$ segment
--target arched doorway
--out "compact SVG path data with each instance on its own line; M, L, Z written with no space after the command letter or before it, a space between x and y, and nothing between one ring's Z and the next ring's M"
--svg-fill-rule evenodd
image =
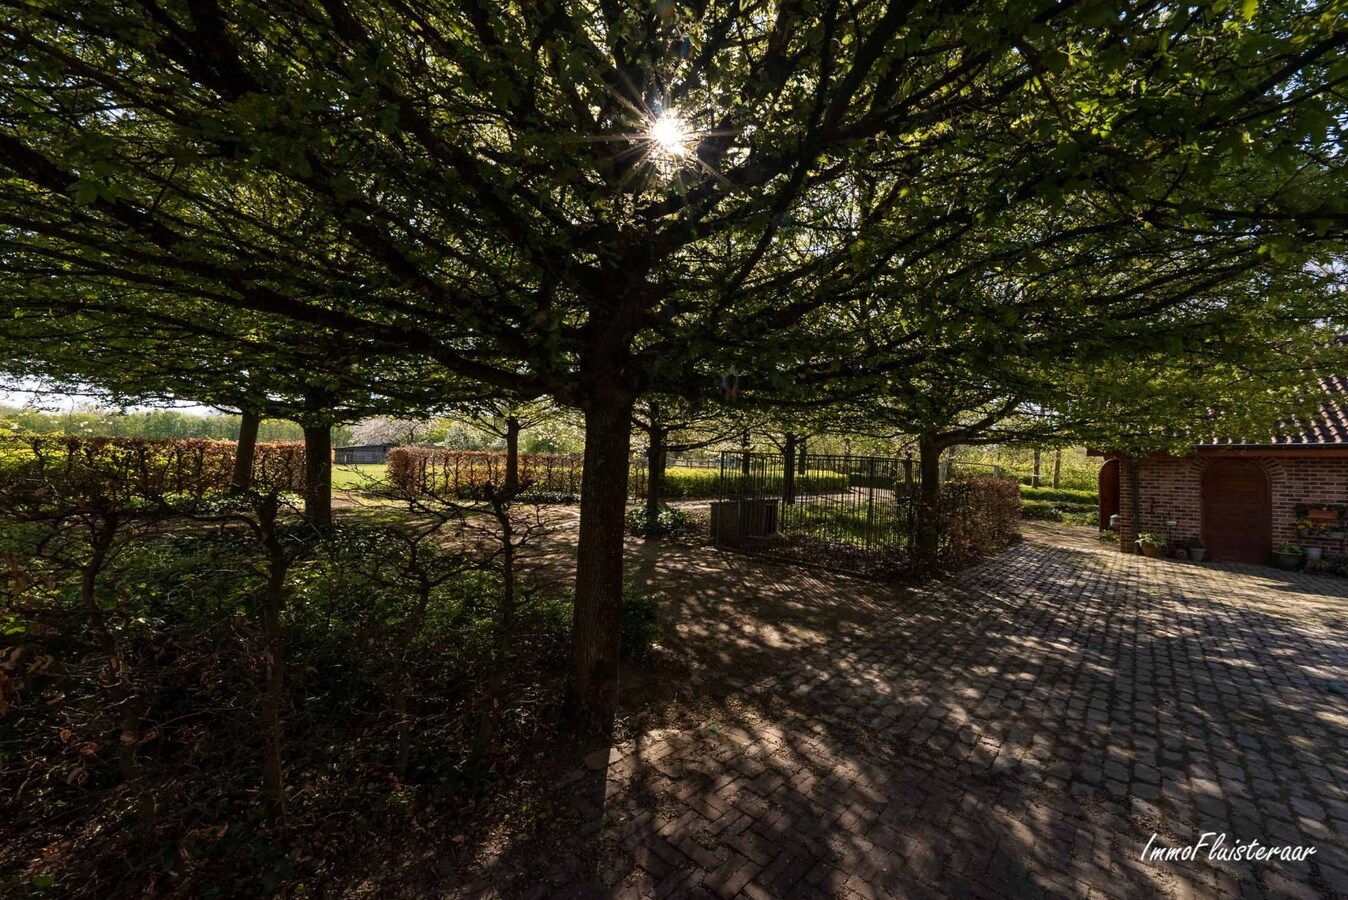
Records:
M1109 527L1110 517L1120 512L1120 492L1119 459L1109 459L1101 467L1098 478L1099 508L1099 528L1104 529Z
M1220 562L1242 562L1268 564L1271 553L1271 516L1268 479L1260 466L1248 460L1229 459L1216 461L1206 469L1202 481L1202 533L1210 558Z

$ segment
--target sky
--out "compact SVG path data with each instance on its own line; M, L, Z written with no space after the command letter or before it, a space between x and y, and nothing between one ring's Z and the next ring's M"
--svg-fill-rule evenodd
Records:
M0 406L15 407L34 406L43 410L66 411L81 407L100 406L95 397L41 389L41 383L30 380L22 380L17 382L0 381ZM130 410L166 409L172 408L188 414L203 415L215 414L218 410L196 404L180 404L161 403L131 406Z

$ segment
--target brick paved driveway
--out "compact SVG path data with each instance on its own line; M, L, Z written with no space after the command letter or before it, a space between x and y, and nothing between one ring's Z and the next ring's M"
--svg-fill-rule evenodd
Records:
M1348 896L1348 695L1335 692L1348 674L1348 581L1244 567L1153 561L1104 549L1072 529L1037 527L1023 544L990 562L918 591L887 591L874 585L777 568L697 549L671 562L668 549L639 551L633 567L651 584L672 587L673 651L690 660L689 692L721 698L695 722L653 731L594 754L573 775L578 805L593 824L574 835L593 847L579 871L562 866L537 894L754 897L887 896ZM1201 832L1227 833L1227 840L1315 846L1310 862L1258 864L1138 860L1150 837L1167 847L1192 843Z

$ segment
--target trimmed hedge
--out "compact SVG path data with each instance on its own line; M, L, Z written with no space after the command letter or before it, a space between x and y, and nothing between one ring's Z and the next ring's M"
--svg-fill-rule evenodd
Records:
M1081 504L1094 505L1098 504L1098 490L1080 490L1063 488L1055 489L1047 487L1035 488L1022 487L1022 495L1025 500L1044 501L1052 501L1070 504Z
M400 447L389 450L386 466L388 482L405 495L438 494L466 500L476 497L486 485L501 486L505 482L506 458L504 453L477 451L456 451L431 448ZM580 491L582 460L579 456L559 454L521 454L519 460L521 486L527 494L538 496L576 496Z
M120 504L135 501L160 500L169 497L199 497L209 492L227 490L231 485L236 449L235 442L207 440L152 440L129 438L89 438L43 435L0 439L0 481L21 491L54 491L67 501L88 502L101 498ZM305 481L305 451L302 443L258 443L256 450L254 476L256 485L288 492L302 492Z
M1021 517L1022 505L1020 485L1014 479L982 475L953 479L942 486L941 496L942 540L940 551L940 564L952 568L966 565L981 556L999 552L1019 538L1018 523Z
M1022 488L1023 502L1022 516L1027 519L1065 523L1075 525L1099 525L1098 496L1097 491L1066 489L1038 488Z
M793 482L794 491L797 496L840 493L850 489L850 476L845 473L812 471L807 475L796 475ZM700 473L691 477L680 474L679 479L699 485L700 492L676 495L672 491L665 495L672 500L682 496L688 499L712 499L718 496L720 471L716 469L679 469L679 473ZM750 476L752 490L756 496L779 496L783 490L783 478L779 471L765 476L757 472ZM738 471L727 470L725 474L725 490L727 496L736 496L741 477ZM667 471L666 486L671 484Z
M1027 519L1085 525L1098 524L1098 504L1063 503L1043 500L1027 500L1023 501L1022 516Z
M719 469L682 467L669 467L665 470L661 497L672 500L687 499L711 499L717 496L720 473Z

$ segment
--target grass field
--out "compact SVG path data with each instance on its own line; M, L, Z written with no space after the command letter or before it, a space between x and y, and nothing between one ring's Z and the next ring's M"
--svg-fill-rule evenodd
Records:
M332 480L334 490L358 490L369 487L382 485L386 474L385 465L381 463L368 464L335 465L333 469Z

